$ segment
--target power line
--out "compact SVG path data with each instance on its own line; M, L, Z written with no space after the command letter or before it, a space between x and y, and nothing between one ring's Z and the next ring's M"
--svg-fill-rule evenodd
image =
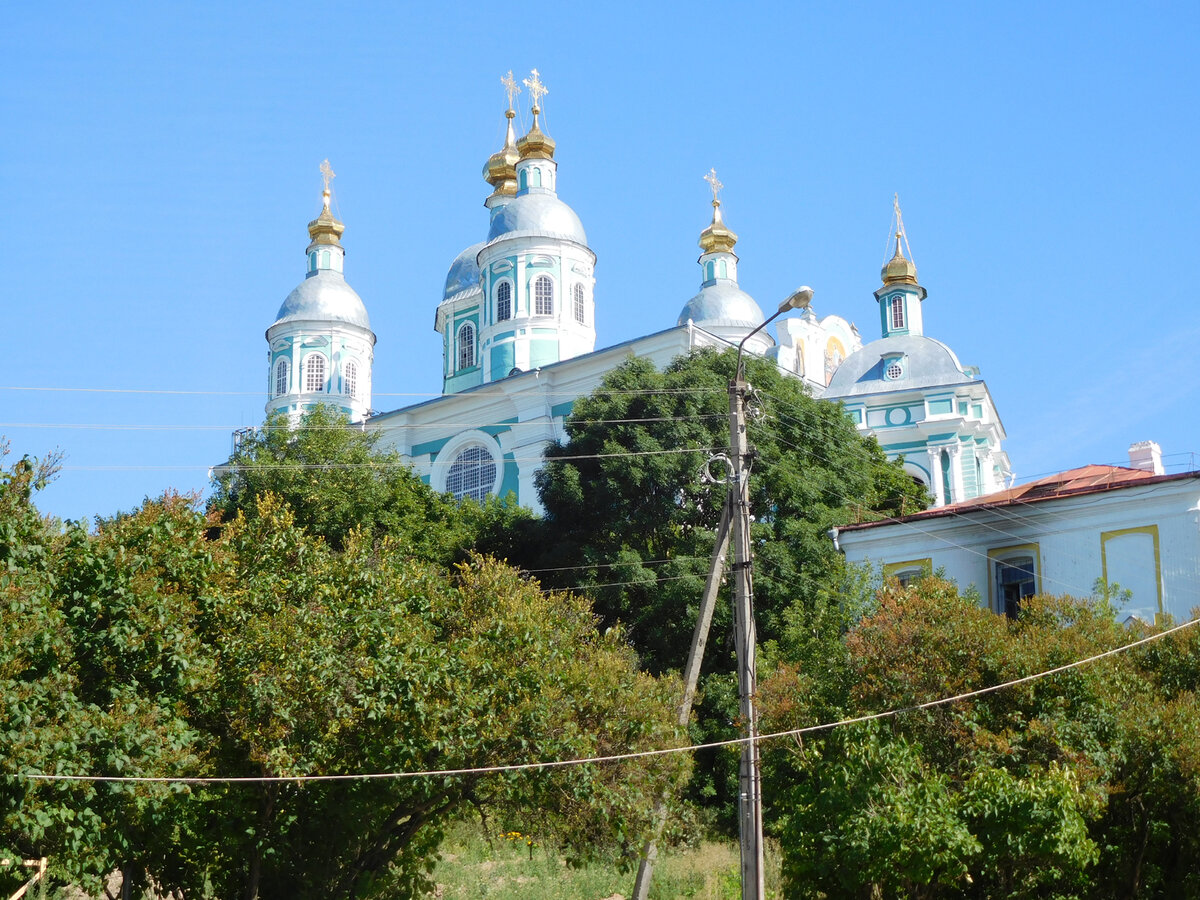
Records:
M426 777L470 776L571 767L665 756L746 744L753 741L759 743L821 732L848 725L883 719L972 699L1045 678L1120 654L1161 639L1196 625L1200 619L1194 619L1169 629L1069 663L997 684L904 707L840 719L835 721L759 735L755 738L737 738L682 746L589 757L511 764L398 772L283 776L123 776L63 774L28 772L7 773L7 778L32 781L60 781L116 783L241 784L390 780Z

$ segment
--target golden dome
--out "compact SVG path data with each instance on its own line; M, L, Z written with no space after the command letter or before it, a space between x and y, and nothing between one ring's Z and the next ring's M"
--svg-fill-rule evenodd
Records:
M508 121L504 147L490 156L485 164L483 172L485 180L494 187L494 195L516 195L517 185L515 166L520 157L514 137L512 121L516 113L510 107L505 114Z
M887 286L898 284L908 284L917 285L917 269L914 263L906 258L903 253L901 244L902 236L899 230L896 234L896 247L894 257L883 266L881 273L883 284Z
M319 217L308 224L308 232L314 245L324 245L341 246L339 240L345 229L345 225L333 216L330 209L330 193L327 186L323 194L323 209Z
M712 203L714 209L712 223L701 232L699 240L699 245L705 253L720 252L732 252L738 238L724 223L720 210L720 200L714 199Z
M540 130L538 118L541 110L535 105L532 109L533 117L533 122L529 132L517 141L516 147L521 159L553 159L555 144L554 140Z

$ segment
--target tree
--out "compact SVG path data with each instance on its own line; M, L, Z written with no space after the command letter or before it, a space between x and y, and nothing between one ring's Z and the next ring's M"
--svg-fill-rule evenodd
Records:
M651 671L683 667L726 489L700 478L711 454L727 452L729 441L727 385L733 374L734 354L705 351L679 358L660 373L646 360L632 359L610 372L596 392L577 401L566 426L568 441L549 448L537 482L549 532L539 566L564 568L546 576L549 582L586 588L605 622L622 621ZM843 564L827 534L833 525L922 508L923 493L898 465L887 461L875 440L859 436L838 405L813 400L801 382L762 360L749 359L748 375L756 390L758 416L749 425L754 454L751 505L754 512L755 600L759 640L769 642L780 636L785 611L794 606L812 608L828 601L843 580ZM725 611L715 634L726 628L730 613Z
M1046 678L957 703L902 713L886 720L807 735L799 744L767 746L768 785L774 785L773 828L780 841L789 896L858 897L864 896L1104 898L1118 896L1200 897L1194 866L1179 861L1197 859L1196 816L1200 801L1195 693L1200 637L1192 629L1158 643ZM1122 645L1142 634L1119 627L1105 598L1034 597L1024 604L1018 622L997 616L944 580L931 575L903 589L893 580L880 591L876 609L843 637L831 660L781 665L763 682L761 696L767 729L780 730L906 707L1035 674ZM810 672L823 666L837 670L834 689L814 690Z
M655 673L684 667L727 487L701 479L705 467L723 476L722 464L708 465L709 456L729 450L728 383L734 372L735 354L704 351L677 360L660 373L647 360L631 359L609 373L591 395L578 400L566 424L567 442L549 448L536 484L546 511L541 555L521 561L555 585L586 591L604 624L623 623L645 666ZM751 503L756 519L752 529L757 634L769 655L791 621L795 635L837 636L857 610L857 593L849 590L849 576L827 533L831 527L864 518L920 509L924 492L895 464L887 461L875 440L859 436L839 405L813 400L800 380L783 374L767 361L747 360L759 415L751 420L749 436L754 450ZM702 696L692 737L699 741L736 737L736 680L733 674L732 603L717 605L703 667ZM723 814L734 807L736 754L703 753L692 793Z
M243 438L227 462L216 470L209 509L227 523L237 515L255 516L257 499L269 493L282 498L309 532L322 538L335 550L342 547L353 529L364 529L373 539L388 535L407 553L418 559L446 564L463 560L480 541L503 557L529 512L495 497L480 505L471 500L459 501L434 491L420 479L394 450L379 447L380 434L352 426L337 408L321 405L310 410L295 426L282 414L271 415L260 429Z

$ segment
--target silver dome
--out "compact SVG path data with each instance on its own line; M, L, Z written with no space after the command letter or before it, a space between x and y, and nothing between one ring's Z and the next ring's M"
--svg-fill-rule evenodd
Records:
M370 329L369 319L365 306L358 295L346 282L342 274L325 268L308 277L288 295L279 310L275 325L290 321L326 321L346 323Z
M689 319L701 327L724 326L754 328L766 321L762 310L752 298L731 282L719 282L705 287L684 306L678 319L678 325L685 325Z
M586 234L579 218L569 206L550 193L531 193L518 196L497 211L491 222L488 237L489 242L504 237L529 236L545 236L570 240L586 246L587 242Z
M957 357L949 347L937 340L920 335L900 335L877 340L852 353L839 365L823 395L827 399L889 391L897 391L971 382L975 379L964 371ZM898 354L907 358L906 371L911 374L899 380L890 380L885 377L885 356L890 358Z
M455 295L478 285L481 277L477 257L485 243L481 242L472 245L460 253L453 262L447 274L444 290L444 299L448 299Z

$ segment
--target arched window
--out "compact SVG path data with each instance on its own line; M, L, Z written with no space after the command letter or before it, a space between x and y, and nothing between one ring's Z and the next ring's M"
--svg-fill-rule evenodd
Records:
M532 187L542 187L542 173L540 168L532 168Z
M317 255L316 251L311 251L308 255L309 266L307 270L311 273L315 272L317 268Z
M904 300L903 295L897 295L891 297L891 329L901 329L905 327L905 317Z
M803 347L800 345L796 345L795 350L796 350L794 362L794 371L796 375L803 377L805 373L804 356Z
M282 395L288 393L289 383L289 367L287 359L280 359L276 365L275 372L274 392L276 396Z
M475 329L473 323L463 323L458 332L457 347L457 368L461 370L473 366L475 362Z
M343 392L352 398L357 399L358 393L358 377L357 364L353 359L345 363L343 374Z
M719 277L724 278L728 277L727 274L727 264L725 260L720 260L718 269L719 273Z
M456 498L470 497L481 502L491 491L496 479L497 465L488 450L481 446L471 446L459 453L448 471L446 481L446 490Z
M706 280L710 281L714 279L715 275L715 270L713 261L709 261L706 265L705 272L706 270Z
M305 392L321 392L325 391L326 362L325 357L318 353L312 353L305 359Z
M950 504L956 501L952 494L952 484L951 461L948 451L942 450L940 453L941 473L944 504Z
M575 318L578 323L583 324L585 320L585 293L582 284L576 284L573 289L574 313Z
M329 269L331 257L330 256L330 251L321 251L321 269Z
M528 186L528 172L523 168L519 174L519 190L525 190Z
M501 321L506 320L512 317L512 284L508 281L502 281L498 286L496 295L497 303L496 320Z
M554 310L553 295L553 281L549 276L541 275L534 280L535 315L553 315Z

